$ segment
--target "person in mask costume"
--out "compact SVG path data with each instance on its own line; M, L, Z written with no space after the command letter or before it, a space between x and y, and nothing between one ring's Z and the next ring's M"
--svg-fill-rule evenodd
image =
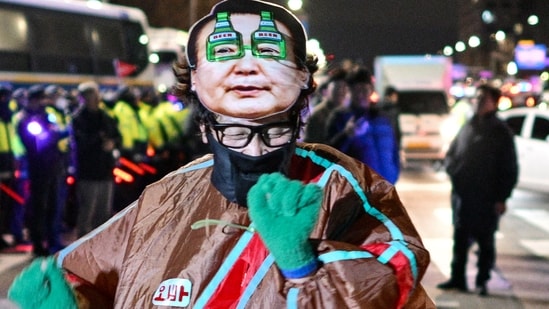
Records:
M57 279L60 272L70 279L70 284L57 284L65 288L69 285L76 304L107 308L436 308L420 284L429 262L429 256L393 186L365 165L326 145L297 143L303 125L302 116L307 109L307 97L316 89L312 75L316 69L316 60L306 54L306 35L300 22L293 14L280 6L263 1L245 0L227 0L219 3L190 29L186 58L174 68L177 78L176 93L198 108L197 119L204 142L208 143L212 153L195 160L147 187L138 199L107 222L57 254L54 263L50 260L42 261L42 275L28 271L21 274L10 290L10 298L17 301L25 277L38 277L46 281L52 268ZM46 303L56 296L44 296Z

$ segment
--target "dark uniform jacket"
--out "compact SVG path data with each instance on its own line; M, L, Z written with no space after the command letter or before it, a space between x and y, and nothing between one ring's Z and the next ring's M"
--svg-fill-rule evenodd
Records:
M483 117L475 116L464 125L450 146L445 159L446 169L453 186L453 192L459 196L461 200L455 219L464 224L489 226L497 222L498 215L492 206L497 202L504 202L510 196L517 181L518 169L515 146L512 132L505 123L497 117L496 113L492 113Z

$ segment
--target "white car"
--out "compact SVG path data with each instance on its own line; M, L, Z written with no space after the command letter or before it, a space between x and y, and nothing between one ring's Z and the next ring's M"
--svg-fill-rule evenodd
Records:
M549 109L521 107L499 112L499 116L506 121L509 126L515 134L515 141L519 164L519 180L518 187L538 191L549 193Z

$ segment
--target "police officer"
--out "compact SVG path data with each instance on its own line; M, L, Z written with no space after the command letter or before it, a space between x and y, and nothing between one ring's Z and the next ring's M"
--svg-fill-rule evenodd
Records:
M147 152L148 135L147 130L139 114L139 98L135 90L126 86L122 86L117 93L117 101L114 106L113 111L114 118L116 119L121 138L120 153L121 159L128 160L132 163L138 164L147 161ZM113 205L114 211L118 211L124 206L138 198L139 194L147 184L147 179L145 179L145 174L134 173L131 168L127 170L134 175L134 181L130 183L119 184L115 191L115 201Z
M15 131L11 122L12 116L12 111L10 107L12 88L10 84L2 83L0 86L0 185L2 186L0 189L0 235L6 233L10 233L9 227L13 211L14 203L13 197L8 194L14 185L15 160L14 158L12 142ZM0 249L8 248L8 243L0 236Z
M62 130L59 126L46 111L45 93L44 86L36 85L29 88L27 105L17 127L17 131L25 148L28 161L28 168L30 184L29 219L30 236L33 246L33 255L38 256L44 256L54 253L63 247L60 237L61 227L62 201L59 200L61 187L64 180L63 156L57 144L60 140L67 137L68 131Z

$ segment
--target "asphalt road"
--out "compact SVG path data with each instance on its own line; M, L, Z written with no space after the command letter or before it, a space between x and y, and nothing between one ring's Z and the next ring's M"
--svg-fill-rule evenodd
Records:
M425 288L440 309L459 308L472 309L536 309L549 308L549 194L542 194L516 189L508 203L508 212L503 216L497 238L497 256L496 267L488 284L490 296L481 297L473 293L464 293L443 291L436 288L437 284L448 279L450 269L452 238L451 211L449 201L450 185L444 172L438 172L425 165L410 166L404 170L396 186L400 196L431 255L431 264L422 282ZM30 254L0 254L0 309L9 309L16 308L5 299L7 290L13 279L31 259ZM476 271L475 263L476 257L474 247L471 251L468 267L468 276L469 286L473 288Z
M397 183L398 192L431 255L431 263L422 283L439 308L512 309L534 309L549 308L549 194L543 194L516 189L507 204L508 210L501 220L500 229L497 234L497 254L496 267L488 283L489 297L481 297L473 293L464 293L443 291L436 288L437 284L449 279L452 244L452 235L451 212L449 197L451 187L444 171L437 172L428 166L418 165L406 169ZM476 250L474 246L470 252L467 276L469 288L473 289L476 272Z

